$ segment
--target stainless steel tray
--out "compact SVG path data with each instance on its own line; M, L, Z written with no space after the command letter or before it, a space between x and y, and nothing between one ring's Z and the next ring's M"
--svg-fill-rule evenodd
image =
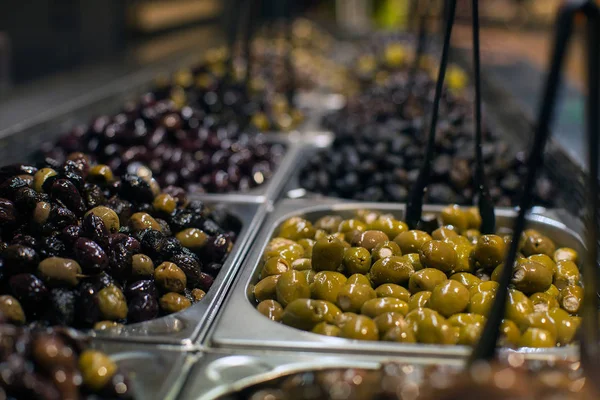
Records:
M361 355L343 355L312 353L258 352L246 351L242 352L214 351L209 351L199 355L196 363L190 372L186 383L180 395L180 400L204 400L215 399L225 394L236 392L256 384L294 373L309 370L321 370L339 368L352 368L377 369L385 362L394 362L411 364L416 379L424 366L432 365L445 365L458 367L462 366L462 361L436 358L412 357L380 357Z
M110 342L94 341L90 346L108 354L117 364L121 370L129 376L136 399L151 400L175 399L180 391L191 368L195 359L193 355L171 349L165 346L156 346L129 344Z
M158 343L191 346L195 340L202 336L214 318L237 271L265 216L266 208L264 204L256 203L243 203L223 200L218 203L242 222L242 228L232 250L215 281L203 300L189 308L181 312L153 320L124 326L123 328L103 331L92 331L90 335L109 340L130 341L140 343Z
M313 221L322 216L333 213L348 217L357 209L384 210L393 214L402 220L405 206L400 204L342 202L325 199L282 200L268 218L245 262L243 270L235 285L206 345L222 348L254 348L287 349L348 352L351 346L353 353L372 354L382 354L415 355L442 357L467 357L471 349L466 346L452 346L417 344L402 344L382 342L355 341L339 338L333 338L299 330L267 319L256 310L252 300L252 286L258 281L259 263L265 247L279 225L286 219L293 216L302 216ZM529 215L528 225L547 235L562 246L572 247L582 254L585 250L579 235L557 219L545 216L551 212L540 209L538 214ZM547 357L556 358L575 357L577 353L577 346L568 346L548 349L520 349L519 352L526 353L528 357ZM497 227L511 227L515 214L513 209L496 209ZM424 212L438 213L444 206L425 206Z

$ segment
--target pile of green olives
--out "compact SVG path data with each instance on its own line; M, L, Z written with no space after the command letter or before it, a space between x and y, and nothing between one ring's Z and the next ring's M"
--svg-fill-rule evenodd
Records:
M505 255L512 239L510 235L492 234L482 235L479 230L481 220L477 209L448 206L440 212L433 231L409 230L406 224L389 214L360 210L351 218L345 219L337 215L324 216L313 223L301 217L292 217L282 223L275 236L267 245L261 261L259 280L252 288L258 311L270 319L292 327L324 335L352 339L454 345L474 345L480 336L496 293ZM557 248L552 240L536 230L528 229L519 240L519 254L514 266L506 313L502 326L501 345L509 347L544 347L565 346L573 341L580 322L579 312L583 295L577 263L577 251L568 247Z

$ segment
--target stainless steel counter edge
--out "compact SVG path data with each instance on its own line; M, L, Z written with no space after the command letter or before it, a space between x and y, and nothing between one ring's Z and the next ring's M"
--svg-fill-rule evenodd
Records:
M350 344L354 350L352 354L389 354L448 358L467 357L471 350L466 346L452 346L351 341L346 339L328 337L299 330L267 319L259 313L251 302L251 285L257 277L259 263L263 250L276 228L283 220L292 216L315 212L333 211L342 212L359 208L390 211L403 212L405 205L398 204L345 202L331 199L303 199L299 200L284 200L278 203L266 220L256 242L246 257L242 271L230 293L218 320L214 324L206 344L214 348L295 349L299 350L347 352ZM536 228L550 230L556 235L561 235L561 244L572 247L580 251L585 251L580 236L562 223L545 215L533 214L528 219ZM553 358L576 357L578 348L574 345L564 347L545 349L518 349L529 358ZM513 209L497 209L497 217L506 224L516 215ZM443 206L425 205L424 212L439 212ZM549 210L547 215L553 215Z
M239 351L221 350L209 350L197 356L197 361L191 370L185 385L180 395L181 400L210 400L215 399L224 394L238 391L257 383L294 373L312 369L353 368L376 369L386 362L394 362L410 364L414 367L433 365L444 365L458 367L463 365L462 360L454 360L435 358L389 356L348 355L301 352L256 351L248 350Z
M266 205L259 203L245 203L220 199L218 203L222 205L242 222L242 229L232 251L226 260L219 274L203 300L189 308L181 312L153 320L126 326L120 329L103 331L90 331L91 336L104 340L111 340L125 342L148 343L157 343L178 345L190 348L203 331L213 320L225 294L234 278L248 250L266 215Z

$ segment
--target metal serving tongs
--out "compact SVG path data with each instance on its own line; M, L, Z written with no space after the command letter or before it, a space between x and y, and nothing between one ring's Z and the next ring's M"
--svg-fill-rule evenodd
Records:
M543 151L549 135L549 127L552 117L557 92L560 82L560 75L569 39L572 33L575 18L579 15L587 17L588 81L588 90L586 106L586 133L588 144L589 171L587 178L587 192L586 245L587 249L583 267L583 274L585 278L580 353L582 364L596 390L600 389L600 372L598 365L600 360L599 341L600 337L598 311L599 302L597 293L598 285L597 257L598 253L598 222L600 215L598 207L598 167L599 123L598 112L600 108L600 9L590 0L569 0L564 3L559 11L556 26L555 42L548 75L546 80L533 143L527 165L527 173L517 218L513 230L513 238L504 266L514 266L519 243L518 239L523 233L526 222L526 214L532 205L532 192L534 187L538 169L542 163ZM490 361L495 355L501 322L505 313L507 294L513 268L504 268L501 273L498 290L480 340L470 356L469 365L479 361Z
M434 155L435 137L440 103L447 65L451 34L455 18L456 0L447 0L448 10L445 28L442 52L438 77L436 84L429 135L424 160L417 179L410 193L407 205L406 222L411 229L416 229L421 219L423 203L423 198L430 180L432 166ZM479 45L479 17L477 0L472 0L473 8L473 54L475 98L475 162L475 173L474 180L476 188L476 197L482 222L480 231L484 234L495 233L495 221L494 206L487 188L481 147L482 143L481 120L480 62ZM420 57L418 48L416 57ZM424 46L424 40L420 46Z

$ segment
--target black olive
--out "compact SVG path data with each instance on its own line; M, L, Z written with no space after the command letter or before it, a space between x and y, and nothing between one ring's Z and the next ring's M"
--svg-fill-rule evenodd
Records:
M233 245L231 239L227 236L223 234L219 234L207 242L203 251L206 256L210 258L213 262L222 263L231 250Z
M23 212L27 212L34 209L38 201L38 193L33 189L28 187L24 187L17 190L14 198L16 207Z
M97 299L97 294L100 290L93 282L84 282L79 286L76 307L76 316L83 325L91 327L95 322L99 321L101 315Z
M0 181L4 181L8 178L17 175L33 175L37 172L37 168L33 166L25 164L10 164L12 165L7 165L0 168Z
M164 239L161 251L161 257L164 259L169 259L177 254L181 253L182 249L181 243L174 237L168 237Z
M109 247L109 232L104 223L102 219L93 213L88 213L83 219L81 227L81 235L90 239L94 241L100 245L106 252Z
M64 243L70 247L74 245L76 241L81 235L82 234L82 230L80 226L76 225L69 225L62 230L61 234L61 238Z
M66 208L53 204L52 205L47 221L56 230L62 230L67 226L76 224L77 218L75 214L70 210Z
M7 247L2 253L2 257L4 261L4 270L7 275L12 275L24 272L34 272L39 263L39 257L37 253L33 248L17 244Z
M18 216L17 211L13 202L9 200L4 198L0 198L0 228L7 229L11 228L16 224Z
M73 290L64 288L55 288L50 290L50 305L46 317L52 324L67 326L72 326L75 321L75 313L77 297Z
M132 258L134 253L128 249L124 243L117 243L110 248L109 267L108 272L113 276L119 279L127 279L131 275L132 271Z
M184 273L186 275L187 283L189 287L197 287L201 284L202 278L201 265L198 259L193 253L188 253L184 251L188 249L183 248L181 253L177 254L170 258L170 261L177 265Z
M62 203L77 216L81 216L85 211L85 205L79 192L73 183L66 179L58 179L51 185L50 194L52 198Z
M78 261L82 268L84 274L97 274L105 270L108 265L108 258L102 247L95 242L89 239L81 237L75 241L74 251L75 259Z
M81 191L83 199L87 207L87 209L91 209L98 206L102 205L106 203L106 199L103 193L101 188L96 184L86 183L82 191Z
M44 236L40 242L40 254L43 258L54 257L60 257L66 255L66 247L64 243L60 238L60 232L54 232L49 236Z
M42 312L46 305L49 292L48 290L42 281L34 275L29 273L22 273L12 276L9 280L9 286L12 294L22 305L27 311L34 313L38 313Z
M125 289L124 293L127 299L131 299L142 294L148 294L157 299L158 297L158 292L155 285L154 281L149 279L141 280L132 283Z
M38 243L37 239L32 236L23 234L18 234L13 237L13 238L10 243L12 245L20 245L34 249L37 249L38 245Z
M140 232L139 241L141 245L141 249L143 253L148 255L153 259L160 257L165 241L165 236L160 232L155 230L148 228Z
M121 186L119 193L123 198L134 203L152 203L154 196L149 184L141 178L132 174L126 174L121 179Z
M13 200L17 191L21 188L28 187L29 185L27 181L17 176L13 176L3 181L0 185L0 197L8 199Z

